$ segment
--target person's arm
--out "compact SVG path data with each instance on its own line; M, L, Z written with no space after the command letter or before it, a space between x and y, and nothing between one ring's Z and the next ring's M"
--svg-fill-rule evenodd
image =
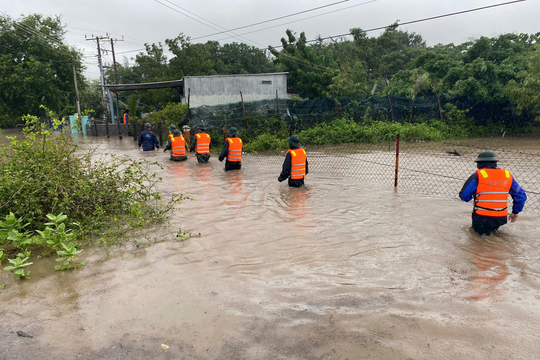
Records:
M153 135L153 139L154 145L155 145L158 150L159 148L159 142L156 135L154 134L156 133L152 133Z
M192 144L191 142L191 147L190 151L193 152L194 152L196 148L197 138L195 135L193 138Z
M307 176L308 172L308 161L306 156L306 160L305 171L306 169L305 173Z
M463 186L459 194L459 196L462 201L469 202L475 196L477 188L478 180L478 176L476 172L474 174L469 177Z
M219 156L219 161L223 161L224 158L227 157L229 148L229 142L227 141L226 140L222 151L220 155Z
M291 154L289 153L287 153L282 167L282 171L278 178L278 181L281 182L287 179L290 175L291 168L292 162Z
M140 148L143 141L143 135L144 131L140 133L138 141L138 145Z
M172 149L172 145L169 136L168 138L163 151L166 152L167 150L171 150Z
M514 178L509 192L513 200L512 214L509 217L511 222L515 222L518 218L518 214L522 211L527 198L526 192L523 189L517 182Z

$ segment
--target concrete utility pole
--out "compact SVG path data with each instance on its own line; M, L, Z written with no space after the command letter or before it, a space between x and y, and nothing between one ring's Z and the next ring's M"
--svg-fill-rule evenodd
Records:
M113 66L115 74L116 84L119 84L119 78L116 63L114 47L114 43L117 41L123 41L123 38L122 40L114 39L110 39L111 47L113 58ZM122 137L120 133L120 124L121 120L120 118L121 116L119 106L119 101L118 94L116 91L115 95L116 99L116 107L118 119L118 127L119 139L122 140Z
M98 61L100 70L103 101L104 106L107 108L107 107L106 93L104 85L104 73L102 61L101 52L100 41L109 39L109 36L98 36L94 37L92 34L92 37L85 40L91 40L97 42L98 57ZM110 108L111 116L111 120L114 124L114 110L112 106ZM106 119L105 120L107 135L109 137L108 127L108 123ZM111 104L112 103L112 99L109 95L110 99Z
M82 125L82 120L81 113L79 96L78 89L76 73L75 65L73 57L71 58L72 62L72 65L74 81L75 92L76 100L77 111L79 119L81 122Z

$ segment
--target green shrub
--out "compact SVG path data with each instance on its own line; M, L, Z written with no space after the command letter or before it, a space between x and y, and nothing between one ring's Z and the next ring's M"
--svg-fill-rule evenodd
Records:
M261 134L254 140L244 145L243 149L247 152L252 152L259 151L257 152L268 151L275 151L289 148L287 143L286 138L278 137L274 135L266 134Z
M10 144L0 148L0 217L4 217L12 213L29 225L23 229L33 234L36 230L42 230L49 221L47 214L65 214L73 223L77 223L78 231L88 236L110 230L112 238L131 229L136 229L163 219L171 213L178 202L182 199L182 195L174 195L164 203L155 185L160 181L150 169L151 163L143 160L121 159L112 154L98 156L91 151L79 154L76 146L70 138L63 135L53 136L35 116L26 116L25 140L19 140L12 136Z

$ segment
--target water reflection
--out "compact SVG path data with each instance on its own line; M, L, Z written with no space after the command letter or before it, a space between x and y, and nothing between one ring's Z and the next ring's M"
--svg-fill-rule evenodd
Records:
M285 205L286 209L290 215L292 215L297 218L303 218L307 215L308 211L307 210L309 205L307 205L310 198L310 195L306 187L295 188L289 187L281 187L279 196L282 201Z
M504 291L504 282L510 273L506 263L512 250L503 239L497 236L484 237L473 234L471 229L471 263L475 266L474 273L471 279L471 289L473 293L470 297L471 300L478 301L488 299L492 299Z
M231 171L225 172L224 176L227 182L227 190L228 192L226 196L227 200L225 202L226 205L239 209L247 207L247 202L248 194L244 190L244 172L241 170Z
M211 162L201 164L197 163L197 161L194 157L193 161L196 163L190 165L190 172L197 181L208 182L212 181L213 179L213 170L214 170L213 166ZM191 159L187 160L190 161Z

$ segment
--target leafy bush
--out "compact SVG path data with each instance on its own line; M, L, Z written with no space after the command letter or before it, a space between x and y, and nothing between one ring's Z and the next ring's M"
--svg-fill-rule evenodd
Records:
M119 236L130 229L136 229L163 219L172 212L176 204L182 199L182 195L173 195L167 202L163 202L161 195L156 189L156 185L159 180L154 172L150 171L151 163L143 160L118 159L114 154L97 155L92 150L81 154L76 153L77 147L70 138L63 135L53 136L35 116L26 116L25 140L21 140L11 137L11 144L0 148L0 218L12 214L28 223L25 228L32 233L36 230L43 229L48 221L47 214L65 214L72 222L77 223L78 231L88 236L106 231L112 236ZM18 231L22 230L21 224L12 224L14 228L19 227Z
M458 127L451 131L449 126L439 121L433 121L429 123L420 123L416 124L406 123L394 123L390 122L376 121L368 125L360 125L350 118L344 118L333 120L332 122L319 124L312 128L303 131L298 134L303 144L318 145L348 143L370 143L388 141L394 140L399 133L403 140L414 140L418 139L435 141L463 134Z
M153 112L148 115L146 121L156 124L161 123L165 128L171 125L178 126L181 122L187 113L188 109L187 104L177 103L168 103L162 110Z
M288 145L286 139L278 137L274 135L266 134L261 134L254 140L244 145L244 151L248 152L263 151L270 151L286 149L288 148Z

